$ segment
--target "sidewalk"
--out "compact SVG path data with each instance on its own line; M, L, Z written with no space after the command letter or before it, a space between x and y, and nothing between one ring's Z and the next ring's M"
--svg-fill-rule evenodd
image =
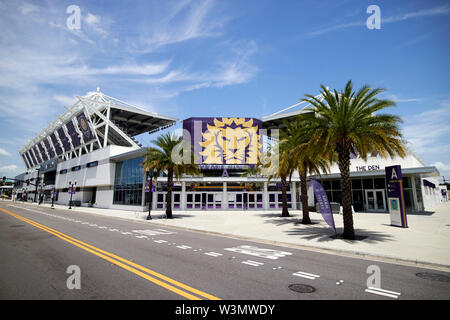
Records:
M361 257L365 256L377 259L400 262L437 268L446 271L450 271L450 201L437 207L434 212L407 215L409 229L390 226L389 214L383 213L357 213L353 214L355 232L360 240L352 241L333 238L334 233L331 229L323 220L320 214L313 212L310 215L313 225L301 225L301 211L295 210L290 212L291 217L285 218L280 217L280 211L191 211L173 211L174 219L163 219L161 211L152 211L153 220L147 222L153 224L164 225L224 235L282 245L293 246L301 248ZM76 211L141 221L145 221L148 212L137 212L118 210L81 207L72 207ZM335 214L334 219L338 234L342 234L343 226L342 215ZM55 205L56 208L67 209L67 206ZM45 207L51 206L45 203Z

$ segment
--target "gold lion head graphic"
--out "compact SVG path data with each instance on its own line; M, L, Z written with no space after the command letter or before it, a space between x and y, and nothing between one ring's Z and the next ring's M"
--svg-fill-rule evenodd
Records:
M207 124L207 130L202 133L203 141L200 143L203 148L202 155L204 164L256 164L261 146L260 141L260 135L258 135L258 126L253 124L253 119L245 120L245 118L221 118L221 121L214 117L214 125Z

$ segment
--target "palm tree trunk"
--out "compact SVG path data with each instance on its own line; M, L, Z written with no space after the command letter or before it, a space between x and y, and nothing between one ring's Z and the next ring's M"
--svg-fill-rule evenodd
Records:
M286 176L283 175L279 178L281 178L282 194L282 217L289 217L288 207L287 202L287 185Z
M350 153L348 147L347 149L345 145L338 149L338 163L341 175L342 204L343 208L343 221L344 227L343 238L345 239L354 240L355 238L351 205L351 197L350 176L349 178L350 170Z
M166 215L168 219L172 219L173 218L172 213L172 196L173 176L173 171L174 170L170 169L168 171L168 179L166 201Z
M311 224L311 221L309 216L308 199L307 192L306 171L304 170L300 172L300 184L301 192L302 212L303 216L302 220L302 224Z

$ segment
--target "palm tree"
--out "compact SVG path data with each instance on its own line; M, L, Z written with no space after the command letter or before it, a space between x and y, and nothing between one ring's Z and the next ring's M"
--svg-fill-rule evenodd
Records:
M296 169L299 173L300 179L301 201L302 205L302 224L311 224L309 213L307 189L307 174L316 174L327 173L329 170L330 163L333 158L333 152L324 153L315 145L309 145L312 133L308 128L309 123L303 114L299 114L295 120L289 123L285 123L287 135L292 137L295 147L291 150L291 156Z
M398 155L403 158L406 153L399 125L402 121L400 117L388 114L374 114L382 109L396 105L393 101L377 98L377 96L386 90L380 88L374 89L366 85L356 92L353 89L353 85L350 79L342 92L332 91L321 85L323 101L311 95L307 95L304 100L312 105L303 110L310 113L304 116L310 121L308 128L312 134L310 145L320 146L323 152L330 150L336 151L338 158L338 164L341 175L341 180L343 215L344 230L343 239L355 239L351 206L350 169L350 154L358 153L365 161L370 153L377 152L384 157Z
M274 145L269 149L269 153L274 154L278 153L278 161L271 161L265 165L266 171L264 172L269 172L268 177L269 182L273 178L280 178L281 182L282 198L282 217L290 217L287 202L287 191L288 177L290 182L293 173L296 167L295 158L292 157L292 151L295 147L296 142L292 135L285 131L280 131L280 141ZM295 201L292 198L291 201Z
M169 132L160 136L155 140L151 141L156 147L148 147L143 165L144 171L151 171L156 170L157 176L161 172L167 172L167 184L166 207L166 215L170 220L172 217L172 198L173 178L175 174L177 180L181 178L183 174L199 174L198 166L191 161L190 163L186 163L179 161L177 161L172 157L173 153L181 153L182 151L181 145L183 141L183 136L177 136Z

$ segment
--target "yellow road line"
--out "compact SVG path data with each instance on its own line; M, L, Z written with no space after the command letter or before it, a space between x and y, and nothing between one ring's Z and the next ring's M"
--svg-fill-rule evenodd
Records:
M171 291L189 299L196 300L201 299L189 293L192 293L213 300L221 300L216 297L191 287L177 281L154 271L113 254L90 245L44 225L38 223L38 222L28 219L4 209L0 207L0 210L16 218L26 222L36 227L54 235L61 239L85 250L104 259L140 276ZM190 292L188 293L168 284L167 284L138 270L141 270L168 282L173 284Z

